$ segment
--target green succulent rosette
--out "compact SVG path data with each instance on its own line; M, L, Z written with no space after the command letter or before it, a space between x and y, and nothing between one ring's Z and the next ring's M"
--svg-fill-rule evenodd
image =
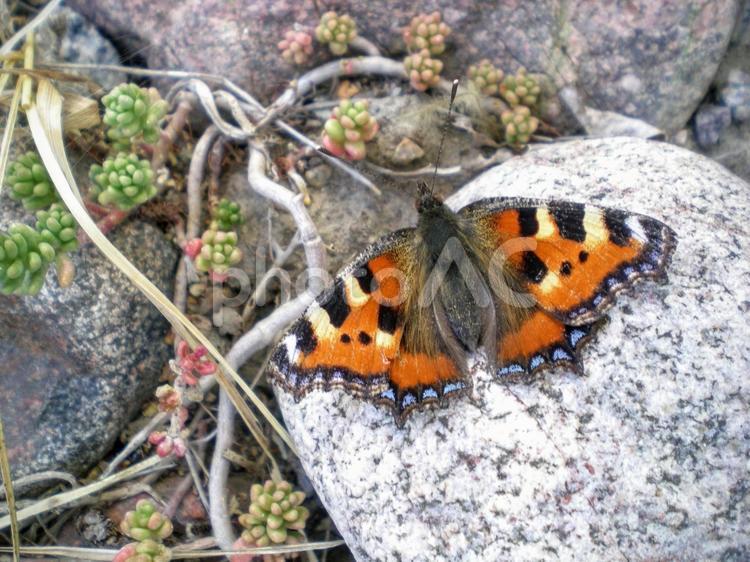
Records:
M356 24L349 14L338 15L335 11L329 11L322 15L319 25L315 29L315 37L320 43L327 44L332 54L339 56L347 52L349 43L357 36Z
M94 183L98 202L103 205L116 205L120 210L127 211L153 197L156 193L156 188L153 183L154 175L149 161L140 159L134 154L119 153L113 158L106 159L102 165L92 165L89 176Z
M42 240L54 248L56 253L60 253L73 251L78 248L77 231L77 225L73 216L62 204L56 203L51 206L48 210L42 210L37 212L36 230L41 236Z
M153 144L158 140L159 130L159 125L166 114L168 105L154 88L146 89L132 83L124 83L117 86L109 93L102 98L102 102L105 107L104 124L108 127L107 136L116 150L129 150L133 143L140 140L148 144Z
M48 207L60 200L52 182L39 156L34 152L28 152L9 164L6 182L9 186L11 198L21 201L26 210L36 210Z
M44 241L41 234L26 224L13 224L7 233L0 233L0 291L4 294L31 295L38 293L44 283L45 277L50 264L54 260L56 253L52 245Z
M264 485L256 484L251 487L251 502L248 513L239 516L239 522L245 529L242 534L242 538L246 543L259 547L284 544L297 544L304 539L302 534L310 511L301 505L305 498L304 492L293 491L292 485L285 481L275 483L269 480Z

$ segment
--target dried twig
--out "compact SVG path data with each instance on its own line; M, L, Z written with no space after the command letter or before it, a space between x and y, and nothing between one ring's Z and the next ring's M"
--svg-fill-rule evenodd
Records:
M318 85L338 77L364 74L371 75L390 76L404 79L408 78L402 63L389 58L377 56L350 58L342 59L322 65L306 73L290 86L268 109L265 116L256 124L259 128L276 119L278 115L284 111L310 92Z
M259 146L251 146L248 167L248 181L254 190L271 201L284 208L294 217L305 253L308 270L313 275L327 275L325 254L322 242L302 202L302 194L296 194L266 177L266 158ZM233 440L235 408L223 390L220 394L217 438L209 478L210 517L213 531L218 544L225 549L230 548L235 539L227 513L225 501L226 480L230 463L224 458L224 451L230 448ZM268 345L279 331L300 314L314 298L314 292L308 289L300 297L281 306L271 315L238 340L227 355L227 361L239 367L256 352Z

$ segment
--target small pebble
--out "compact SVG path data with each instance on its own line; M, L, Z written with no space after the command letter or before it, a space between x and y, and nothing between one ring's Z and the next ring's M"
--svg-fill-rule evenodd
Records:
M741 123L750 119L750 74L734 68L728 75L728 82L720 91L720 101L731 110L732 119L737 123Z
M407 165L424 156L424 151L421 146L420 146L408 137L404 137L399 143L394 150L391 160L394 164L401 165Z
M306 181L315 188L322 188L328 183L331 177L331 168L325 164L321 164L311 168L305 172L304 176Z
M717 144L724 129L731 125L732 120L732 116L730 108L724 106L710 105L707 104L700 107L695 116L694 123L694 132L696 141L701 147L706 148Z

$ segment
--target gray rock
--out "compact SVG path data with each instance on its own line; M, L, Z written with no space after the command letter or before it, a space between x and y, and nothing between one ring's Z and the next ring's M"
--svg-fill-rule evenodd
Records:
M702 106L696 114L694 120L694 129L695 139L699 146L704 148L709 147L718 143L720 139L722 132L731 125L732 121L731 109L727 107L708 104Z
M731 109L732 119L737 123L741 123L750 119L750 74L734 68L729 74L727 84L720 90L720 99L723 104Z
M78 272L72 286L64 290L59 288L51 270L40 294L33 297L0 297L0 399L0 408L14 477L46 470L58 470L81 474L106 453L130 418L154 389L164 364L170 356L170 347L163 342L168 326L162 316L118 270L92 245L70 254ZM109 238L137 267L165 293L170 294L177 252L157 228L143 222L131 222L114 231ZM10 221L9 207L4 204L2 214L4 226Z
M86 19L77 12L67 7L58 7L37 31L38 60L42 62L57 62L114 65L120 64L120 58L114 46ZM108 90L125 80L125 76L119 73L102 70L87 70L80 72L97 82L103 89ZM83 86L61 81L63 91L75 91L83 96L89 91ZM65 70L75 74L76 70Z
M479 198L498 195L553 198L586 201L649 214L664 220L677 231L679 242L666 284L643 283L634 296L620 295L609 322L583 353L584 378L559 367L529 384L501 385L485 372L475 372L475 399L455 400L448 409L419 412L398 430L390 413L338 391L314 391L296 405L290 396L279 391L279 402L305 468L336 525L359 560L415 560L666 559L746 559L750 554L750 533L742 515L750 511L749 441L745 422L750 401L750 347L747 324L750 307L750 229L745 221L750 186L710 160L675 146L635 139L617 138L555 145L533 152L486 172L449 200L457 208Z
M635 0L620 4L578 1L546 0L533 3L515 1L491 3L459 0L432 2L367 2L348 1L345 8L356 20L360 34L377 44L384 52L400 57L405 52L400 30L418 13L441 9L446 22L453 28L445 55L445 77L464 76L468 65L486 57L508 72L523 65L533 72L544 72L557 87L576 85L587 95L586 104L601 110L608 110L639 118L671 133L688 121L710 85L733 32L740 4L739 0L717 0L713 2L674 0ZM190 0L177 4L168 1L68 0L71 4L133 52L144 55L150 67L213 72L230 78L267 102L285 87L300 71L282 62L276 45L292 22L311 29L317 24L321 10L342 8L305 2L243 0L238 2ZM318 49L311 66L331 57L325 49ZM545 118L555 120L554 109Z

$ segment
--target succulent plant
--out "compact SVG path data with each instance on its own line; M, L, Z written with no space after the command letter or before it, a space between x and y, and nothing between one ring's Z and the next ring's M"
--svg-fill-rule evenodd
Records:
M43 240L42 235L26 224L14 224L9 229L8 233L0 233L0 292L7 294L29 295L38 293L43 285L46 273L56 254L53 246Z
M190 347L186 341L181 340L177 347L177 365L180 375L187 385L192 386L197 384L200 377L215 374L217 366L211 359L206 348L202 345L198 345L194 351L190 349Z
M502 70L497 68L487 59L483 59L476 65L469 66L468 75L470 80L481 93L488 96L498 94L499 90L499 86L503 79L504 74Z
M408 26L403 30L403 38L409 51L420 51L423 49L427 49L431 55L438 55L444 52L445 48L445 39L451 32L450 27L442 21L440 12L436 11L431 14L420 14L413 18Z
M13 199L20 200L25 208L29 210L36 210L45 208L60 200L49 176L39 156L34 152L30 151L20 157L9 165L6 181L11 190L10 194Z
M506 76L499 87L500 94L508 103L512 107L519 105L524 105L528 107L533 107L537 103L541 89L536 79L528 74L525 68L521 67L515 74Z
M427 49L422 49L419 53L415 53L408 56L404 59L404 65L412 86L419 91L424 91L433 86L438 84L443 66L443 63L439 60L431 58L430 53Z
M177 409L181 407L182 403L182 398L180 393L174 386L167 384L158 386L154 394L158 401L158 407L159 411L171 413L177 411Z
M206 272L210 272L215 278L224 276L230 267L238 263L242 259L242 254L237 245L238 238L235 232L226 232L210 228L203 233L201 239L203 243L200 252L195 260L196 267L199 271Z
M500 119L505 127L505 139L508 144L518 147L527 145L531 136L537 128L539 123L537 118L531 115L529 107L519 105L503 112Z
M148 539L143 541L130 543L121 548L113 559L113 562L169 562L172 557L170 549L158 542Z
M243 218L240 205L234 201L224 198L219 201L212 214L212 226L221 231L228 231L232 230L237 226L242 224Z
M141 160L134 154L119 153L113 158L106 159L102 165L92 165L89 175L95 184L98 195L98 201L103 205L115 204L120 210L127 211L153 197L156 193L156 189L153 183L153 173L149 160Z
M290 64L302 65L306 63L313 52L312 39L311 35L304 31L289 30L285 34L283 40L278 43L278 47L282 52L282 58Z
M78 248L77 232L77 225L71 213L61 204L55 203L47 210L38 211L36 215L37 219L36 225L36 229L40 234L43 241L51 245L57 253L73 251Z
M332 54L339 56L347 52L349 43L355 38L357 34L355 21L347 14L339 15L333 11L329 11L322 15L320 22L315 31L316 39L321 43L328 44Z
M149 540L160 542L171 535L173 530L172 524L169 518L157 511L156 507L152 501L148 499L142 499L137 502L134 510L126 513L120 525L120 530L123 534L132 538L139 542Z
M157 90L153 88L142 88L132 83L124 83L117 86L109 93L102 98L102 102L106 109L103 121L108 127L107 136L112 142L115 150L128 150L136 140L142 140L147 143L154 143L158 139L159 127L160 122L165 116L168 106L166 102L162 100Z
M248 512L239 517L239 522L245 529L242 534L242 539L246 544L258 547L285 544L296 544L302 541L304 537L301 533L304 529L309 513L307 509L301 505L305 498L304 492L293 491L292 485L285 481L275 482L268 480L264 485L254 484L250 490L251 500Z
M173 455L178 458L183 458L187 451L187 446L183 438L179 436L174 437L163 431L153 431L148 438L148 442L153 445L158 456L162 458Z
M369 105L367 101L361 100L354 102L350 100L343 100L333 111L331 116L324 125L323 144L327 150L336 156L346 158L350 160L360 160L364 158L366 153L365 143L373 138L379 129L378 123L368 112Z

